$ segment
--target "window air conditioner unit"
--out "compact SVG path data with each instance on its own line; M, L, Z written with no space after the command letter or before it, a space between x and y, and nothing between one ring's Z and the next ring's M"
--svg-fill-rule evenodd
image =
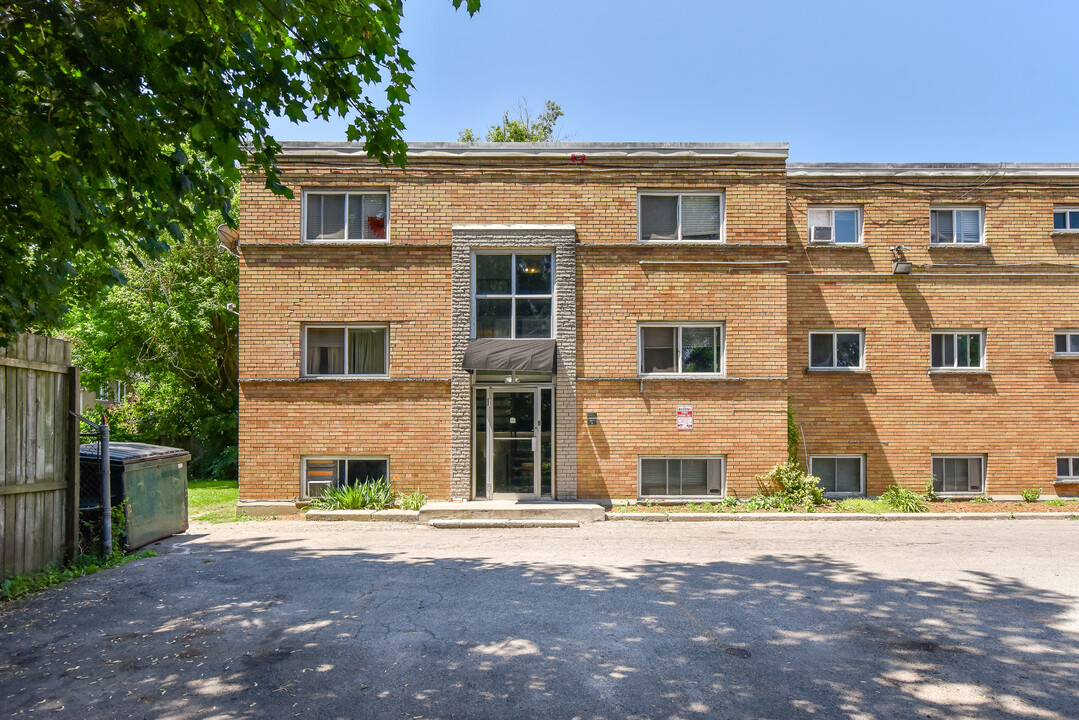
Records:
M321 496L323 492L331 487L332 481L327 480L325 481L308 481L307 486L307 490L309 498L316 498Z
M832 226L814 226L812 229L811 238L811 242L832 242L833 239L832 234Z

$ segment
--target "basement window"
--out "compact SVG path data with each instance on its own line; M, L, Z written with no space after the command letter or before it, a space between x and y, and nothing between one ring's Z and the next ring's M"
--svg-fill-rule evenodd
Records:
M817 477L824 492L829 495L859 495L865 493L865 461L862 455L818 455L810 457L810 474Z
M1057 456L1057 470L1056 475L1059 480L1079 480L1079 456L1071 455L1073 456Z
M639 457L639 497L649 497L722 496L724 492L725 460L723 457L695 457L674 456L670 457Z
M933 488L935 492L943 494L964 493L973 493L980 494L984 492L985 484L985 457L980 455L967 456L963 455L932 456Z
M312 192L304 192L304 241L311 242L378 241L389 239L389 194L385 192L325 191Z
M374 480L389 480L389 459L385 457L313 457L303 459L303 498L316 498L330 488L359 484Z
M703 241L722 242L724 230L724 194L641 193L639 197L639 241Z
M354 325L326 326L305 326L303 334L304 375L310 377L333 376L386 376L388 372L389 355L388 328L384 325Z

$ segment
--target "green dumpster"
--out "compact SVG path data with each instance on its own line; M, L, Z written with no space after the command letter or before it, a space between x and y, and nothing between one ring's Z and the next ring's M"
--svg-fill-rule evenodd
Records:
M109 443L112 507L123 505L125 509L126 548L132 550L174 534L185 532L188 527L187 504L187 466L190 459L190 453L184 449L133 442ZM81 445L80 451L82 492L80 505L82 511L101 509L100 471L97 442Z

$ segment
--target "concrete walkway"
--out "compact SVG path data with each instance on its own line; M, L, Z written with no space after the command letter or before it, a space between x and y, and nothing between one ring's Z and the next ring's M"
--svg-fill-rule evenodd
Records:
M575 528L443 532L407 523L315 523L286 520L194 526L189 534L158 543L158 556L75 581L0 609L0 717L151 718L166 720L264 718L837 718L1075 718L1079 693L1079 522L759 523L594 523Z

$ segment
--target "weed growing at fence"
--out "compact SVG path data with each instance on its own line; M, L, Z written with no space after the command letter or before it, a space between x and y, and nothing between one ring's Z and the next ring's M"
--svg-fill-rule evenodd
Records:
M117 551L104 558L93 555L84 555L73 562L63 567L45 569L36 573L13 576L0 583L0 601L4 602L13 600L33 592L39 591L72 579L95 573L101 570L117 567L133 560L157 556L153 551L148 550L134 555L126 555L121 551Z

